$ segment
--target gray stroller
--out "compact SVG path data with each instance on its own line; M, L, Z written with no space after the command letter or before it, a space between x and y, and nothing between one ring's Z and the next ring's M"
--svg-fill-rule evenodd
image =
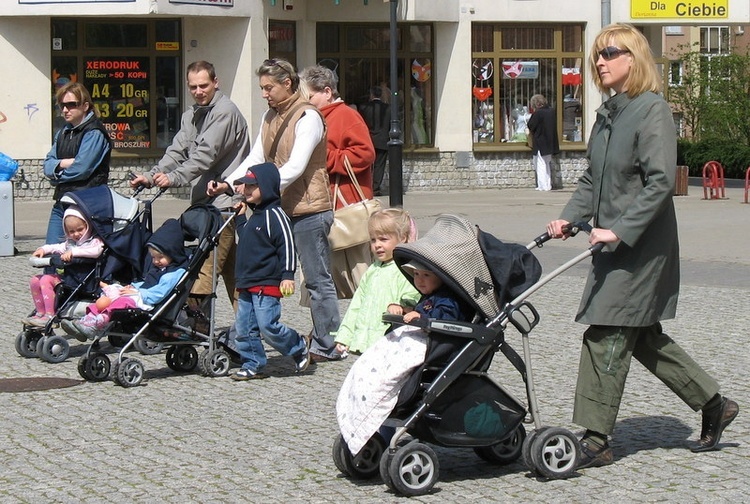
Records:
M598 251L600 247L591 247L541 279L541 265L530 251L550 239L545 233L526 246L504 243L458 216L441 215L422 239L395 247L394 259L400 268L413 259L426 265L457 295L475 311L472 322L462 322L420 319L410 324L429 333L425 362L412 373L399 391L396 405L382 426L356 454L351 454L342 434L334 440L333 458L338 470L354 479L370 478L379 474L388 487L400 494L411 496L428 493L439 479L439 462L436 453L427 443L445 447L470 447L482 459L495 464L509 464L521 457L529 469L548 480L566 478L575 472L580 455L580 447L575 434L563 428L543 426L539 414L532 374L529 334L539 321L539 313L526 299L554 277ZM524 379L527 407L488 375L494 354L500 351ZM505 341L505 330L510 323L522 336L523 358ZM528 414L536 429L528 436L522 422ZM404 326L401 316L384 315L385 322ZM587 225L572 225L571 235ZM381 435L396 431L388 443Z

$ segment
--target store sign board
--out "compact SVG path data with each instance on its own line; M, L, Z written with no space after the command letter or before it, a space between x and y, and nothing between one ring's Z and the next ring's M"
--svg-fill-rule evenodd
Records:
M170 3L185 4L198 4L205 5L228 6L233 6L234 2L233 0L170 0Z
M150 73L148 57L99 57L97 58L84 58L84 84L90 92L95 105L100 113L100 118L111 138L115 149L134 148L150 148L149 123L149 101Z
M631 0L631 18L636 19L673 19L677 20L686 19L726 19L729 15L729 0L661 0L657 1L645 0Z

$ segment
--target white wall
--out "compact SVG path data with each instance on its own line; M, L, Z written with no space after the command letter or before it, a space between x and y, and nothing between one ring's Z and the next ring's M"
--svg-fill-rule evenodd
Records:
M50 68L50 46L49 19L45 17L23 18L0 18L0 52L3 56L5 84L0 91L0 120L5 119L0 125L0 151L16 159L45 157L51 146L51 115L54 111L51 93Z

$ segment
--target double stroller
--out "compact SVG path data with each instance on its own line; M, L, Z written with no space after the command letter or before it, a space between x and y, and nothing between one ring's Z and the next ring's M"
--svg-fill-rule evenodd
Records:
M107 186L103 185L64 194L60 201L64 206L77 205L97 236L104 242L104 251L98 259L75 259L69 263L63 263L57 255L41 258L31 257L32 267L62 270L62 280L56 287L56 312L43 328L25 324L15 340L15 347L20 356L29 358L36 357L51 363L62 362L68 358L70 350L68 335L56 334L54 330L62 320L78 319L84 315L86 306L97 298L100 292L99 281L128 283L140 274L142 266L141 255L144 241L151 230L151 207L153 202L162 192L158 192L143 204L136 198L138 191L131 197L123 196Z
M79 374L88 381L98 382L107 380L111 375L116 384L126 387L134 387L142 382L145 372L144 364L140 359L128 356L126 352L132 348L140 349L145 345L159 345L160 349L166 347L166 364L173 370L183 372L192 371L197 367L205 376L225 376L231 367L231 357L214 336L215 332L214 321L215 297L211 296L205 311L190 308L188 301L191 288L197 278L203 264L217 244L222 231L233 220L233 216L224 220L219 210L210 205L196 204L188 208L180 217L179 221L185 241L188 260L185 272L167 296L150 310L135 308L112 310L110 323L96 337L78 363ZM114 339L121 348L113 365L106 352L102 350L101 340L106 337L111 343ZM214 290L216 285L216 254L214 254Z
M435 319L419 319L407 325L400 316L384 315L384 322L425 330L429 335L424 362L402 382L395 405L379 428L355 455L350 452L344 432L355 432L344 423L333 444L333 461L343 474L355 479L371 478L379 474L386 485L396 492L408 496L425 494L433 488L439 477L439 462L436 453L427 443L439 446L472 448L479 457L491 463L502 465L512 463L521 457L530 469L542 477L550 479L566 478L575 471L581 453L577 437L567 429L542 426L534 390L528 333L539 323L539 314L526 298L550 280L595 252L593 247L541 279L541 265L529 250L549 240L545 233L526 246L505 243L475 227L463 218L442 214L422 239L397 246L393 258L400 268L413 259L427 266L475 313L471 322L443 321ZM528 412L524 404L489 376L488 371L494 356L499 350L522 376L526 388ZM505 331L510 323L522 336L523 358L506 342ZM528 436L523 423L528 414L536 429Z

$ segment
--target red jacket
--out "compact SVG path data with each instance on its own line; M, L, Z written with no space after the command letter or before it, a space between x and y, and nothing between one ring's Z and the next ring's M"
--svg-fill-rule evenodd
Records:
M373 181L371 166L375 158L375 152L367 126L359 113L342 101L336 101L320 109L327 125L327 170L329 174L332 198L337 175L340 176L340 188L343 198L350 204L360 199L346 172L343 160L345 154L349 160L366 199L373 198L372 185ZM344 206L339 199L337 203L337 208Z

